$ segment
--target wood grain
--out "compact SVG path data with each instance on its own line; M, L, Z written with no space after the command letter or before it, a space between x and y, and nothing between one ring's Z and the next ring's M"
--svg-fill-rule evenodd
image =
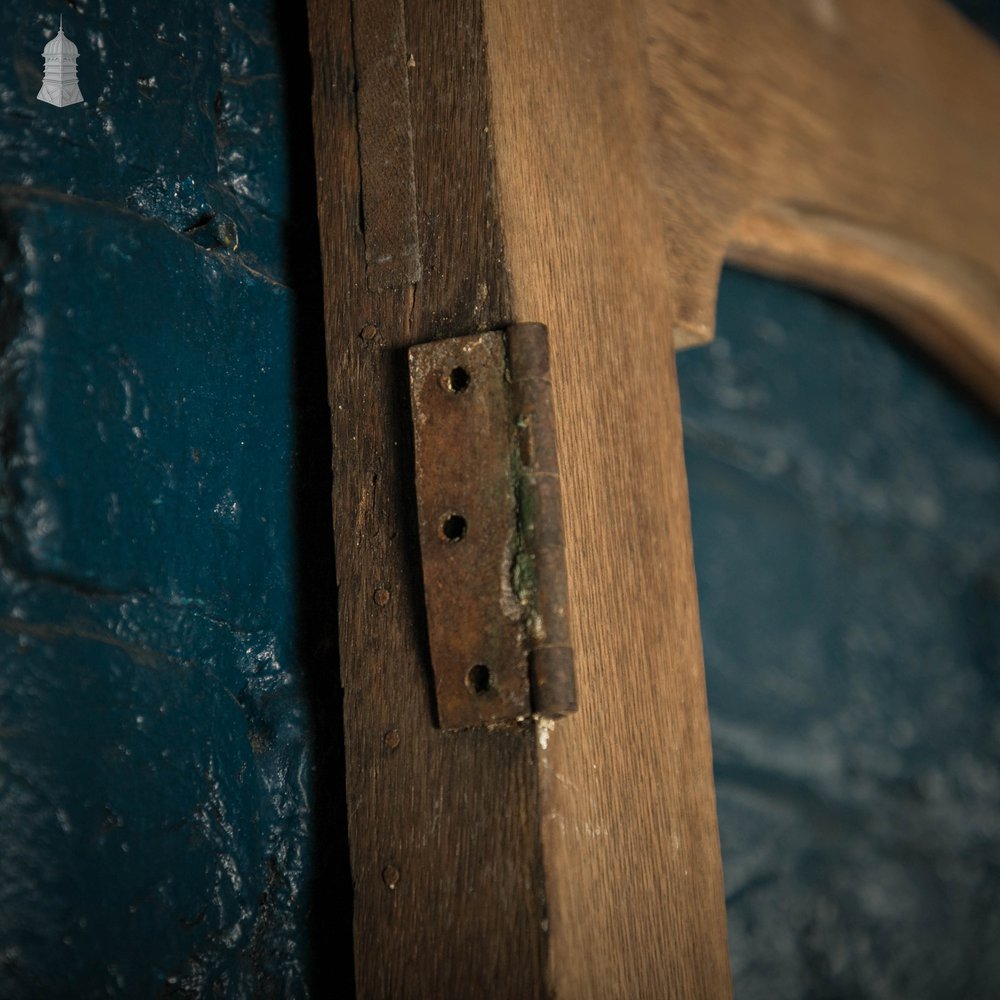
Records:
M336 480L334 498L359 994L365 997L726 997L730 991L723 892L673 347L710 337L719 270L724 257L851 294L901 321L993 402L1000 382L998 208L999 64L991 47L933 0L702 3L611 0L354 1L355 22L406 64L421 279L402 288L366 288L361 193L387 220L410 209L374 167L400 157L357 115L350 4L310 0L317 155ZM515 321L544 321L550 332L581 712L558 723L449 734L435 728L420 589L404 349L412 342L494 328Z
M352 21L353 51L357 84L358 148L362 178L362 203L367 281L372 290L404 287L420 280L420 261L416 212L412 124L411 120L403 0L369 0L354 7Z
M530 10L488 11L489 35L476 5L410 4L405 13L423 279L410 289L373 292L365 288L357 122L348 11L316 0L311 7L316 129L335 454L334 522L337 547L358 993L365 997L722 996L728 991L724 912L672 349L665 336L669 305L657 252L663 236L646 209L652 191L641 159L615 167L619 153L647 140L637 95L646 78L636 73L622 105L611 81L634 57L635 26L623 7L610 51L599 10L586 24L584 47L597 71L552 44L556 35L582 37L569 4L532 36ZM575 482L565 503L583 601L576 634L585 654L580 725L444 734L433 723L423 627L401 348L413 341L499 326L521 316L549 318L560 330L554 361L561 433L568 442L564 474ZM494 177L491 137L507 136L505 177ZM509 231L518 248L514 276L507 270L501 232ZM539 95L552 92L559 103L539 115ZM508 202L502 222L497 202L498 184ZM609 338L621 336L623 351L607 352ZM485 75L487 41L495 74Z
M488 151L482 37L476 7L456 0L407 11L407 48L413 59L410 93L424 267L420 286L374 292L366 288L350 4L310 0L310 36L314 69L314 111L334 453L333 511L339 591L341 677L344 689L349 825L354 894L357 995L389 998L542 997L544 904L538 831L538 782L533 735L528 727L444 733L434 725L417 542L405 350L414 339L500 324L508 310L508 287L499 260Z
M550 928L548 978L553 995L577 998L722 997L730 993L724 903L676 377L669 331L672 314L666 245L647 157L649 130L642 24L631 4L492 0L485 4L501 214L517 320L543 319L549 326L562 473L580 711L540 734L541 815Z
M658 193L668 242L666 263L676 295L675 342L682 347L711 337L718 277L723 259L780 276L802 280L872 306L900 323L995 407L1000 407L1000 191L1000 55L994 45L940 0L812 0L796 3L768 0L707 4L692 0L647 0L649 55Z

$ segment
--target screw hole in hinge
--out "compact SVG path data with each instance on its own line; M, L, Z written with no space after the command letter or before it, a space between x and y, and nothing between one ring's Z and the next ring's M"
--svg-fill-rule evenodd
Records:
M485 695L491 691L491 678L489 668L483 664L476 664L467 672L466 683L470 691L478 695Z
M464 368L459 366L452 369L445 380L446 388L453 393L460 393L466 390L469 386L471 382L471 377L468 371Z
M444 540L452 542L456 542L460 541L465 537L467 530L467 522L465 518L458 514L450 514L445 516L441 523L440 530L441 535Z

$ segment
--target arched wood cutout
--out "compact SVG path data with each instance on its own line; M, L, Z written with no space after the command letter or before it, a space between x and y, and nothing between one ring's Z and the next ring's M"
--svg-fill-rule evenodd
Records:
M998 371L998 185L1000 66L995 51L942 5L928 0L359 0L309 0L315 133L334 450L334 512L358 995L367 998L721 998L730 994L725 912L673 342L698 343L710 337L717 279L723 257L844 291L893 315L995 402ZM549 326L580 712L559 722L445 733L434 724L417 541L405 355L410 343L498 328L516 320Z
M722 257L753 269L811 283L869 306L896 321L996 408L1000 406L1000 51L946 4L927 0L821 0L703 3L696 0L650 1L650 74L653 82L658 193L665 213L676 292L675 342L680 348L710 339Z

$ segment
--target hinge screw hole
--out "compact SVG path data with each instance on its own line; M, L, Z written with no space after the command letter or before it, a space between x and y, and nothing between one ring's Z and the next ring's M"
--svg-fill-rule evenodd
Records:
M446 541L455 542L461 541L465 536L467 531L467 522L465 518L458 514L449 514L442 520L440 530L442 536Z
M464 368L459 366L452 369L446 379L446 386L449 391L453 393L460 393L466 390L469 386L471 382L471 377L468 371Z
M489 668L483 664L475 664L468 672L466 680L467 685L472 692L478 695L484 695L491 691L491 678Z

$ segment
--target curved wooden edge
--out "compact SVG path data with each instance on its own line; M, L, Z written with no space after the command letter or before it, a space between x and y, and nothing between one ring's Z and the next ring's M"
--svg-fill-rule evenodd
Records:
M1000 152L1000 56L995 46L939 0L846 0L785 4L772 0L753 0L721 10L688 0L649 4L651 72L659 195L668 234L668 268L676 296L674 343L679 349L711 340L719 275L724 260L780 277L801 281L862 303L897 323L995 409L1000 409Z
M810 286L864 306L894 323L963 382L989 407L1000 411L1000 282L982 266L862 226L853 221L793 206L773 205L746 213L736 221L727 244L713 257L705 255L701 272L688 277L687 294L673 328L676 349L699 346L711 340L714 327L716 293L723 263Z
M864 228L852 222L779 206L740 218L725 256L731 263L776 277L801 282L855 301L890 319L966 383L985 403L1000 411L1000 283L983 267Z

